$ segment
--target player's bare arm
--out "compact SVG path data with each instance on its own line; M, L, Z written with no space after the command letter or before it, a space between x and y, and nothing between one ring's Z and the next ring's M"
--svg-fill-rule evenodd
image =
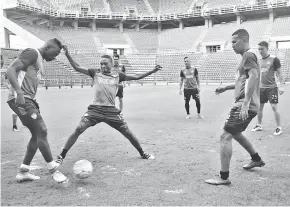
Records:
M276 69L276 73L279 79L280 84L279 89L279 93L281 96L284 92L284 83L285 85L284 79L281 68L277 68L279 69Z
M184 78L182 77L180 77L179 86L179 92L181 96L182 94L182 89L184 81Z
M22 70L25 70L26 67L22 61L18 58L13 61L13 62L7 70L7 77L12 87L15 91L17 93L16 102L18 104L24 104L25 102L23 91L22 91L17 79L17 73Z
M250 102L254 92L256 84L260 81L259 78L259 71L255 68L253 68L249 70L248 73L249 78L246 80L245 89L245 97L244 101L242 105L242 109L240 114L239 117L240 119L245 120L248 118L248 113Z
M76 71L86 75L89 75L88 69L86 67L80 66L77 62L76 63L70 55L68 51L68 50L67 46L63 46L63 49L67 58L71 65Z
M196 78L197 83L198 87L199 92L200 90L200 82L199 75L197 75Z
M148 72L144 73L140 75L126 75L126 77L125 81L138 80L142 79L152 74L157 72L157 71L161 70L162 67L160 65L156 65L154 69Z
M228 90L232 90L235 89L235 85L233 84L234 85L230 85L223 87L218 87L215 91L216 95L217 95L224 92Z

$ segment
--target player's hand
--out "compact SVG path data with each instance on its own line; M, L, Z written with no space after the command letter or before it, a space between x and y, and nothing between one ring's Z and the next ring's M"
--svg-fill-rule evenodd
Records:
M198 92L199 94L200 92L201 91L199 87L197 88Z
M63 50L66 56L67 54L68 56L69 51L68 53L68 49L66 45L63 45Z
M280 95L284 94L284 88L279 88L279 93Z
M226 88L224 87L218 87L215 91L216 96L217 95L226 91Z
M21 105L25 104L24 94L21 92L22 93L17 93L16 102L16 104Z
M154 73L155 73L163 68L159 65L156 65L154 69Z
M183 94L181 89L179 92L180 96L181 95Z
M240 114L239 115L239 119L242 119L244 122L248 117L248 113L249 107L247 103L243 103Z

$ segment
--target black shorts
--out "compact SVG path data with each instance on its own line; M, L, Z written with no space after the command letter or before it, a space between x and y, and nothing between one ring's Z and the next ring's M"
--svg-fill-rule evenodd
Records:
M83 116L80 122L89 123L91 127L99 123L104 122L113 127L119 127L117 126L125 127L128 125L127 124L123 118L124 117L120 116L121 111L115 107L113 106L104 106L90 105L88 108L88 110Z
M241 106L234 106L231 110L228 118L226 121L224 128L225 131L233 135L243 132L247 127L251 121L257 114L257 113L252 111L248 111L248 118L245 120L239 119L239 115L241 111Z
M277 104L278 102L278 87L274 87L276 88L261 88L260 91L260 103L263 104L267 103L268 101L272 104Z
M123 86L119 86L118 93L117 91L116 97L123 98L123 89L124 87Z
M194 99L199 99L199 91L196 87L195 89L184 89L184 100L188 100L192 97Z
M36 121L39 123L44 122L41 115L40 114L39 106L37 102L31 99L27 98L25 98L25 104L21 105L17 105L15 102L15 99L13 99L7 102L9 106L17 115L21 121L23 125L28 127L33 127Z

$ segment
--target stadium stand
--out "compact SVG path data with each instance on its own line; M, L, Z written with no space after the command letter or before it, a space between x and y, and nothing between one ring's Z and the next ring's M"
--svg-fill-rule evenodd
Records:
M285 17L283 18L276 18L274 21L273 27L272 30L272 36L289 36L290 34L290 17Z
M181 1L173 0L161 0L160 4L160 8L159 9L161 13L176 13L187 12L193 1L191 0L179 0Z
M159 13L159 1L153 0L148 0L148 1L150 4L154 12L157 14Z
M138 13L143 14L148 14L149 12L146 5L143 0L125 0L127 1L121 0L108 0L109 3L113 12L121 12L128 13L128 8L132 8L136 9Z

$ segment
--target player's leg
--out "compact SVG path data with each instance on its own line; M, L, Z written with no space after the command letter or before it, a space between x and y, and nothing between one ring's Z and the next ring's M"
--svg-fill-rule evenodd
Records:
M260 106L257 118L258 120L257 124L256 125L251 131L262 131L262 124L263 112L264 106L268 101L268 89L266 88L261 88L260 91Z
M123 109L123 98L119 97L119 109L122 113Z
M269 89L269 101L271 105L272 109L273 110L276 123L276 128L274 134L275 135L277 136L278 135L282 134L281 120L279 111L278 110L278 88L276 87L277 88L273 88Z
M153 155L143 151L143 150L140 143L137 138L132 132L129 128L127 124L121 116L116 115L116 120L109 120L105 122L113 128L114 128L127 138L130 142L135 148L143 159L155 159L155 157Z
M92 116L92 115L89 110L82 118L79 124L74 131L68 138L62 151L59 156L57 156L56 162L60 164L62 164L63 161L66 156L67 153L75 143L81 134L85 132L87 128L88 128L95 125L97 122Z
M196 103L197 113L197 115L198 117L203 119L204 118L201 114L201 108L200 97L198 89L195 89L193 94L192 96Z
M12 114L13 125L13 129L11 130L18 132L19 132L17 125L17 116L14 111Z
M186 89L184 89L184 94L185 106L186 112L187 114L186 119L189 119L190 117L190 103L189 105L191 96L190 91L191 90Z

